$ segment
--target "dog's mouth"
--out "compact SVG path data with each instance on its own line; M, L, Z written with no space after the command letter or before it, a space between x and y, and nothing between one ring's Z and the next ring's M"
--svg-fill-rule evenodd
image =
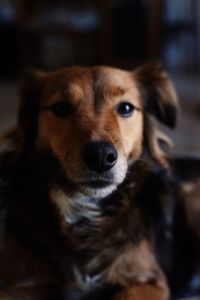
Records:
M87 186L90 188L99 189L107 187L113 184L113 182L106 180L88 180L90 181L85 181L81 183L82 185Z
M97 199L103 198L107 196L115 190L117 186L114 182L113 180L99 179L87 179L89 180L85 180L79 183L80 192L84 194L93 198L99 198Z
M125 155L118 155L118 159L116 165L111 169L104 172L98 173L94 171L90 170L84 166L77 172L77 177L70 176L70 171L68 177L71 182L74 183L74 188L81 193L86 196L97 198L103 198L107 196L113 192L123 181L126 175L127 171L127 163ZM68 174L67 169L66 172Z

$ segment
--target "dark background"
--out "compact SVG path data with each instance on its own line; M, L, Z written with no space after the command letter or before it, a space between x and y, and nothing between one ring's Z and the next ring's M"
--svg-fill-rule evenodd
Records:
M17 101L17 80L22 71L30 66L46 70L51 70L70 65L90 65L105 64L130 69L150 60L158 60L165 66L173 79L178 92L182 108L178 127L176 133L170 133L175 140L176 144L175 151L195 153L200 151L200 141L199 137L200 123L200 0L89 0L0 0L0 132L15 124Z

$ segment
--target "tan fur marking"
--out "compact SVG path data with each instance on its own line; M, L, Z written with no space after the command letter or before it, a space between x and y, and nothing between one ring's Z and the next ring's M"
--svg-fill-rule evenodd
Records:
M129 287L134 284L143 283L147 283L155 280L160 275L160 271L157 263L148 243L145 240L140 242L140 244L136 246L130 243L125 246L122 252L115 260L108 270L106 275L107 281L113 284L118 284L123 287Z

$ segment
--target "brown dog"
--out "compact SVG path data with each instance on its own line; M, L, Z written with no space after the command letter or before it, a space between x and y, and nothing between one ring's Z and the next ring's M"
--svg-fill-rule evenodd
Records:
M100 299L133 300L169 300L169 291L163 271L155 249L155 234L152 220L155 198L160 204L162 196L167 193L165 183L152 167L153 161L166 176L170 163L160 146L154 119L170 127L175 127L177 110L177 98L172 84L165 73L159 67L150 64L131 72L108 67L96 67L90 68L72 67L49 73L35 72L25 79L22 90L17 130L10 135L13 147L2 154L1 171L2 225L0 264L1 299L27 300L42 299Z

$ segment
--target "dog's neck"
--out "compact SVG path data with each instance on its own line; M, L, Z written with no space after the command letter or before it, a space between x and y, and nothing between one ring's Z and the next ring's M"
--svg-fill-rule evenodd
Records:
M84 195L80 193L77 193L71 196L68 196L62 189L56 188L52 188L50 194L52 200L55 205L56 203L57 209L58 207L59 212L64 219L67 224L75 224L81 219L85 218L91 221L94 221L100 216L101 212L100 207L98 204L98 200Z
M87 219L92 222L94 222L104 215L108 215L119 209L119 208L124 202L124 198L127 198L126 201L130 202L130 199L132 199L134 194L137 189L137 182L139 177L143 182L143 169L148 170L148 166L144 161L140 161L136 164L134 164L134 174L126 178L120 187L120 188L104 198L99 199L89 196L83 194L79 192L72 190L68 193L66 188L59 184L54 186L50 190L50 196L52 201L56 206L60 214L67 224L75 224L82 219ZM135 174L139 174L137 176L137 180L135 180ZM132 171L131 167L130 169L131 173Z

